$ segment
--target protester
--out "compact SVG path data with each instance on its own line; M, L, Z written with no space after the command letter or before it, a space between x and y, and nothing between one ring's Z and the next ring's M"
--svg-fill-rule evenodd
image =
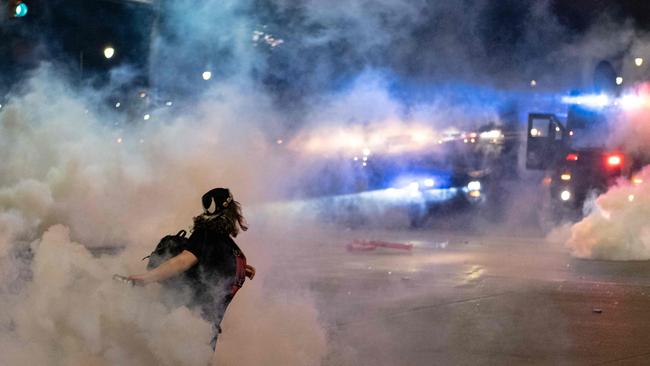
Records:
M142 274L132 275L127 279L138 285L144 285L181 276L190 289L191 297L188 302L190 306L199 310L202 317L213 325L214 334L211 343L214 350L218 336L221 331L220 325L226 310L236 293L242 286L246 277L252 280L255 275L255 268L246 263L246 258L233 239L239 234L240 230L246 231L248 227L242 214L239 202L235 201L227 188L214 188L202 196L203 214L195 217L192 232L181 253L167 260L154 269Z

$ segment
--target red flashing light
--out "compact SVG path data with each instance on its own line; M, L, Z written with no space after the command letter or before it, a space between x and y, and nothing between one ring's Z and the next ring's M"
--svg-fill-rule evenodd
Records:
M618 154L612 154L607 157L607 165L610 167L619 167L622 165L623 159L622 155Z
M578 154L572 153L571 153L567 155L566 158L567 161L577 161L578 159Z

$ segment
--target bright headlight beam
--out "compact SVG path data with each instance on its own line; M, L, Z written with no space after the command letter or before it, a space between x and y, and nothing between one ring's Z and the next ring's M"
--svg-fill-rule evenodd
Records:
M567 190L565 190L561 192L560 197L562 201L567 201L571 199L571 192Z
M472 191L476 191L481 190L481 185L480 181L470 181L467 186L468 190Z

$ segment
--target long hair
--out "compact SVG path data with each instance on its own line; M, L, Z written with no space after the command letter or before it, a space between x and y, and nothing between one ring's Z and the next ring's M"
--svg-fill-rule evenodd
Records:
M194 231L198 228L204 228L208 230L212 230L235 237L239 234L240 229L244 231L248 230L248 226L246 221L241 212L241 206L239 202L233 200L227 207L213 214L209 214L205 213L198 216L194 217Z

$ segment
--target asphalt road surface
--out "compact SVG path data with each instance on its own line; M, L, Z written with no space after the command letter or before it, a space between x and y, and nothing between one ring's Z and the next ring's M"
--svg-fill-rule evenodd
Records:
M498 235L467 235L436 230L355 231L331 232L331 239L317 244L315 249L301 259L295 269L297 275L307 275L329 334L331 348L324 365L650 365L650 263L591 261L572 258L562 244L546 242L542 237ZM355 239L370 239L415 244L412 250L378 248L368 252L349 252L344 245Z

